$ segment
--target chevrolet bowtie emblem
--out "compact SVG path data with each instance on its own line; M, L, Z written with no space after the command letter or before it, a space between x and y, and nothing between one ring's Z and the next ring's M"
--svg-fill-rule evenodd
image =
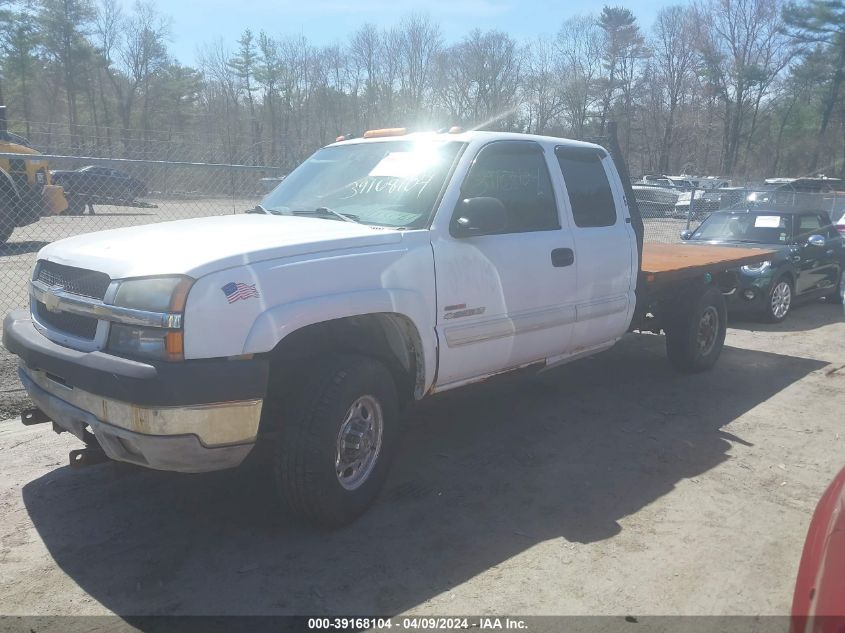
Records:
M51 312L58 312L59 305L60 301L59 297L51 291L48 290L43 296L43 302L47 310Z

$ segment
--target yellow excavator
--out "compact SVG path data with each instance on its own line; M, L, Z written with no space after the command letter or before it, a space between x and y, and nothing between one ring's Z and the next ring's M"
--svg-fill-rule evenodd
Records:
M25 226L38 221L42 216L59 214L69 206L62 187L52 184L48 163L30 146L27 140L8 131L4 106L0 105L0 246L7 241L16 227Z

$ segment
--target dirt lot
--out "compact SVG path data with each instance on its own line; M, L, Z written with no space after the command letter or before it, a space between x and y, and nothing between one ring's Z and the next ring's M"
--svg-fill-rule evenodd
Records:
M275 508L268 479L260 469L182 477L105 464L72 471L65 462L76 441L42 426L27 428L12 420L0 424L0 614L401 614L786 614L804 536L815 501L845 460L842 418L845 402L845 316L842 307L817 304L797 309L781 327L735 322L716 370L694 377L676 375L667 367L661 336L631 335L611 351L534 378L513 378L447 395L417 407L410 415L411 427L379 504L353 526L331 534L308 529Z

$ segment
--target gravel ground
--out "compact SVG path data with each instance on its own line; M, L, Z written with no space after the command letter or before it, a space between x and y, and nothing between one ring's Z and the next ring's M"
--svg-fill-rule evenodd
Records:
M717 368L699 376L679 376L668 368L660 335L629 335L611 351L531 378L513 377L450 393L421 404L409 414L410 429L378 505L354 525L330 534L300 525L275 507L269 476L258 467L205 475L181 476L107 464L71 471L66 452L79 443L44 426L24 427L14 420L0 424L0 614L365 614L716 614L787 614L803 541L815 502L844 461L842 415L845 403L845 317L842 307L819 303L798 308L780 327L734 321Z

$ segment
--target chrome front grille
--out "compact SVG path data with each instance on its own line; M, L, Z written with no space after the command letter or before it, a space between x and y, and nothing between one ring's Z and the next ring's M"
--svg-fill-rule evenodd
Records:
M68 293L82 297L99 300L103 299L111 281L105 273L63 265L41 259L37 265L35 279L51 289ZM45 327L58 333L93 342L96 336L98 323L97 318L62 310L50 311L44 302L33 296L32 304L34 317Z
M111 280L105 273L57 264L46 260L42 260L38 263L36 279L51 287L64 289L66 292L92 298L103 300Z
M62 333L92 341L95 337L97 328L97 319L66 312L52 312L47 309L44 303L39 301L35 301L37 317L42 324Z

